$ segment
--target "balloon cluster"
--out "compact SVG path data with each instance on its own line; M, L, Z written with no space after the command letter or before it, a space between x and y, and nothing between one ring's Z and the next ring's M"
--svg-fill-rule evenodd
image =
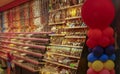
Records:
M88 60L88 64L89 70L88 68L87 74L115 74L114 66L115 67L114 61L116 57L114 53L115 50L114 45L114 39L113 34L114 36L114 30L109 26L112 22L114 18L115 14L115 10L111 0L86 0L86 1L82 7L82 11L81 12L83 20L88 27L90 28L87 35L88 35L88 41L87 39L86 43L89 48L90 53L87 58Z

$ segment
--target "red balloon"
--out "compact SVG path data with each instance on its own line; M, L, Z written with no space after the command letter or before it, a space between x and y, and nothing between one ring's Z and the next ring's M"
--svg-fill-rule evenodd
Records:
M92 31L92 29L89 29L87 33L87 36L90 37L91 37L92 33L91 35Z
M111 37L110 40L110 45L112 45L116 42L115 41L114 37Z
M111 0L87 0L82 7L81 13L83 21L84 21L86 25L87 25L91 28L95 28L104 29L109 26L112 22L114 18L115 14L115 9L113 5Z
M113 37L114 33L114 32L113 28L109 27L105 28L103 31L103 35L107 36L108 37Z
M92 69L92 68L89 68L87 72L87 74L99 74Z
M110 43L110 39L108 37L104 36L103 35L99 41L99 45L103 47L107 47Z
M95 40L99 40L102 36L102 33L100 29L90 29L88 32L88 37Z
M86 43L89 48L93 48L97 46L98 45L96 41L92 39L89 38Z
M110 72L108 70L104 69L98 73L101 74L110 74Z
M114 69L110 71L110 74L115 74L115 70Z

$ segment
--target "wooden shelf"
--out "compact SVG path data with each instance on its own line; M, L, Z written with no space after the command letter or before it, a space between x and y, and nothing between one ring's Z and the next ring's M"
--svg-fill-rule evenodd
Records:
M65 18L65 20L69 20L78 19L82 17L80 16L74 16L76 17L71 17Z
M62 64L55 62L44 59L43 61L53 64L58 65L64 67L71 69L77 70L77 68L75 68Z
M46 41L44 42L49 41L49 39L39 38L30 38L20 37L16 37L4 36L0 36L0 38L11 38L24 40L30 40L35 41L33 40L42 41Z
M48 52L48 53L61 56L72 58L76 59L80 59L80 57L68 55L57 53L52 52ZM82 50L81 51L82 53Z
M50 23L47 25L58 25L65 24L65 20L64 22L60 22L54 23Z
M49 34L49 36L65 36L65 34Z
M28 66L25 66L24 64L16 62L17 61L13 61L14 64L23 68L28 70L32 72L38 72L40 70L35 70L32 68Z
M20 55L15 55L13 56L19 59L21 59L28 62L33 64L37 65L41 64L37 61L35 61L31 59L19 56Z
M7 61L7 57L0 55L0 58L6 61Z
M87 37L85 36L65 36L65 38L76 38L85 39Z
M29 54L35 56L40 57L44 56L43 55L39 53L31 52L29 51L16 48L12 48L7 46L4 46L0 45L0 47L9 49L20 52Z
M64 7L57 9L48 11L51 12L49 13L54 12L67 9L77 7L79 7L83 5L83 3L81 3L76 5Z
M5 54L7 54L7 51L1 50L0 51L1 52Z
M6 41L0 41L1 42L5 43L18 45L23 46L27 46L35 48L45 49L46 47L46 46L34 45L30 44L26 44L14 42Z
M15 32L17 33L11 32L3 32L5 33L1 32L0 33L1 34L51 34L53 32Z
M65 47L76 48L84 48L81 46L76 46L66 45L54 44L50 44L48 45L57 46Z
M85 28L89 28L86 26L76 26L74 27L66 27L63 29L78 29Z
M21 67L33 72L38 72L40 70L34 70L33 68L29 67L26 66L21 63L15 62L17 61L13 61L11 62ZM0 56L0 58L6 61L7 61L7 58L4 56Z
M17 61L13 61L11 62L19 66L32 72L38 72L40 70L34 70L33 68L29 67L26 66L21 63L15 62ZM0 56L0 58L6 61L7 61L7 57L3 56Z

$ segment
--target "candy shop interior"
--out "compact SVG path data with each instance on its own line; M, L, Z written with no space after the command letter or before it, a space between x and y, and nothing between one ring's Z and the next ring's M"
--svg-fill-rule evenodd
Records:
M116 21L113 20L116 16L115 2L112 2L112 0L0 0L0 74L27 74L25 73L32 74L120 74L115 71L115 61L117 58L115 52L115 43L117 42L115 38L115 27L114 25ZM112 28L111 26L112 23Z

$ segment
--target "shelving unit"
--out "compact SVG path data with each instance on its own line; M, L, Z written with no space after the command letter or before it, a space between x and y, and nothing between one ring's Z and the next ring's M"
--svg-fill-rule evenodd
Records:
M73 27L66 27L63 29L78 29L89 28L86 26L77 26Z
M55 46L65 47L74 48L84 48L81 46L77 46L65 45L54 44L50 44L48 45Z
M80 16L76 16L74 17L70 17L64 19L67 20L79 19L82 17Z
M88 28L83 22L81 18L81 6L83 5L83 1L81 0L79 0L81 2L79 3L72 4L74 5L69 4L69 0L66 1L68 2L64 4L64 2L63 2L63 6L59 6L60 5L62 5L62 3L59 3L59 0L53 1L50 0L50 6L51 10L49 10L49 17L48 26L50 26L53 34L50 34L50 43L48 48L47 46L47 51L45 55L44 61L46 62L46 66L42 69L45 70L49 68L50 67L48 66L52 66L50 68L53 69L55 68L55 71L57 68L58 72L56 71L53 73L62 74L62 70L66 71L67 72L72 74L76 74L78 68L78 64L80 60L83 47L86 39L86 35ZM52 74L53 72L51 71L47 71ZM63 64L63 63L67 63L68 64ZM45 73L47 73L46 71ZM58 5L58 8L57 6ZM72 66L74 67L71 67Z
M17 37L5 36L0 36L0 38L9 38L18 39L25 40L29 40L36 41L34 40L43 41L46 42L44 41L49 41L49 39L37 38L29 38L21 37Z
M65 36L65 34L49 34L49 36Z
M15 61L13 61L14 64L23 68L33 72L39 72L39 70L34 70L33 68L29 67L26 66L21 63L19 63Z
M1 50L0 51L1 53L0 58L5 60L8 61L8 58L6 54L9 53L13 54L14 58L12 62L12 64L14 64L20 67L28 70L31 72L39 72L39 70L41 74L76 74L77 71L79 66L78 66L84 46L86 38L86 34L88 27L83 23L81 15L81 5L82 7L84 1L82 0L29 0L31 1L26 4L22 6L16 7L7 11L3 12L3 16L5 20L2 23L2 28L2 32L0 32L1 36L0 37L0 41L1 45L0 46ZM48 14L48 10L49 8L49 12Z
M60 25L65 23L64 20L63 22L51 23L47 24L50 25Z
M71 6L62 7L58 9L48 11L50 12L48 13L50 13L62 10L68 9L76 7L80 7L84 4L82 3L79 4Z
M0 46L0 47L9 49L15 51L17 51L23 53L27 53L27 54L39 57L42 57L43 55L39 53L31 52L29 51L16 48L11 47L13 48L6 46Z
M65 38L75 38L86 39L86 36L65 36Z
M49 52L50 54L62 56L72 58L76 59L80 59L80 57L68 55L57 53Z
M44 59L44 61L49 63L57 65L68 68L76 70L78 68L73 68L69 66L66 66L66 65L55 62L47 60Z
M14 57L14 60L11 62L14 64L21 67L26 69L32 72L39 72L41 67L44 66L44 62L42 60L44 57L45 52L47 47L45 46L49 44L49 36L50 32L41 32L37 33L0 33L1 34L0 39L0 43L4 45L0 45L1 50L0 51L2 53L5 55L8 53L12 53ZM7 62L8 57L6 56L0 56L0 58L5 59ZM39 45L35 45L37 44L33 43L37 41L37 43L40 43ZM11 35L11 36L8 35L12 34ZM22 60L21 62L19 61ZM42 46L41 44L42 43ZM34 51L35 50L37 51Z

